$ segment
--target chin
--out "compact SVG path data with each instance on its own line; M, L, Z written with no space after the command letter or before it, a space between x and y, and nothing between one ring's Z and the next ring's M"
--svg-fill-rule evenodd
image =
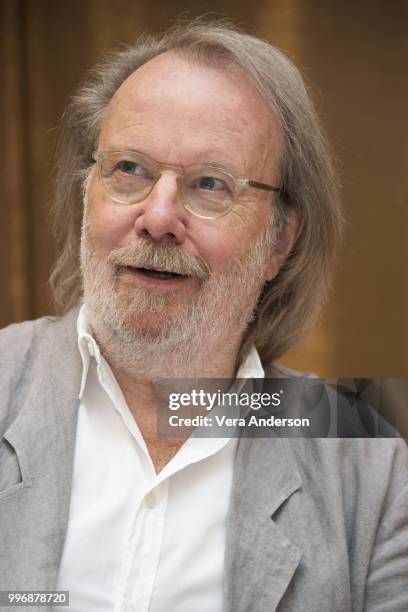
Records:
M115 321L110 320L112 326L119 335L128 341L143 341L163 339L168 337L169 333L172 335L176 329L181 329L183 318L180 308L174 308L168 307L159 311L147 311L139 312L134 309L125 309L121 314L119 308L116 313Z
M139 335L156 337L171 325L174 319L165 314L153 313L127 316L123 325L129 332L133 332L136 337Z

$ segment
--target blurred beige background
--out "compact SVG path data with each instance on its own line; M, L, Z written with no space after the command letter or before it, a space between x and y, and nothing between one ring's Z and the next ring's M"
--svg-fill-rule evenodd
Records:
M304 73L340 163L347 223L346 240L341 250L331 299L317 328L301 347L290 353L284 360L290 366L332 377L395 377L408 375L408 291L407 272L408 250L408 116L408 1L400 0L325 1L321 0L235 0L201 1L173 0L169 2L153 0L0 0L0 62L1 78L0 107L1 162L0 277L1 281L0 326L54 312L47 281L55 252L49 226L48 209L52 196L52 171L55 131L66 101L84 72L102 54L120 41L131 43L142 30L157 31L181 14L193 16L205 13L226 17L286 51Z

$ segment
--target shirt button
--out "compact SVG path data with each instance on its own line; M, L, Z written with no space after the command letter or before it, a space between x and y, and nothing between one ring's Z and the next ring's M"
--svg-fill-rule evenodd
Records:
M145 504L148 509L153 509L156 504L156 499L153 493L148 493L145 498Z

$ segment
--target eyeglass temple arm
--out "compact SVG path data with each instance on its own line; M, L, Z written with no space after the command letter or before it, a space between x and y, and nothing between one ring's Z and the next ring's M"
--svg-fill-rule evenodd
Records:
M283 200L287 200L287 195L286 191L282 188L281 187L277 187L248 179L245 180L245 185L251 187L268 191L272 191L278 193Z

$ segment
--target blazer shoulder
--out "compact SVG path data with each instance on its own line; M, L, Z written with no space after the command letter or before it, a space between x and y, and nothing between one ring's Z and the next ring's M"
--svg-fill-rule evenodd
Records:
M76 322L78 309L74 308L62 317L48 316L34 320L10 325L0 331L0 432L5 430L19 412L25 400L30 393L35 393L39 383L54 364L64 363L65 370L71 362L77 367L75 349L77 345Z
M398 498L401 491L408 488L408 449L404 440L400 438L300 438L288 440L297 470L303 473L306 482L312 472L319 474L319 480L321 485L327 484L331 485L341 479L343 483L341 489L347 498L357 500L359 496L367 494L367 500L371 500L374 493L382 500ZM316 482L316 487L321 486Z
M12 324L0 330L0 362L9 364L14 363L24 363L34 344L46 334L51 326L58 320L58 317L52 316L46 316L38 319Z

